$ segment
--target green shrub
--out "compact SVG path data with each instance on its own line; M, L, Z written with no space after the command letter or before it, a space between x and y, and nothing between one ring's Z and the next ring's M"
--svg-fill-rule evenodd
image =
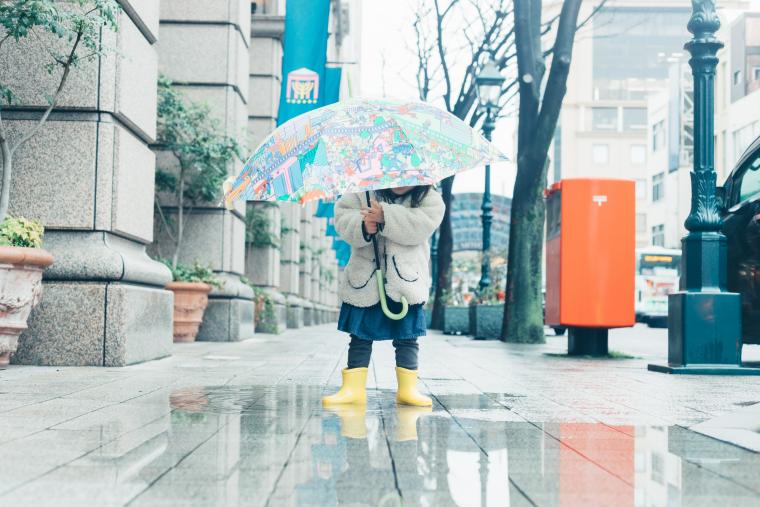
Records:
M44 231L42 224L38 221L25 219L20 217L12 217L8 216L0 225L0 245L8 246L38 248L42 248L42 243Z
M170 269L174 281L183 282L205 283L221 289L222 283L210 267L202 265L197 262L190 266L179 264L175 267L172 266L172 262L165 259L161 261Z
M252 288L254 292L254 297L253 299L255 307L254 318L255 331L271 334L279 334L274 308L274 303L271 297L265 290L260 287L253 285L251 281L242 276L241 281Z
M279 247L279 238L272 231L271 222L264 208L271 203L257 203L257 205L249 206L246 211L245 223L246 229L246 242L251 246L260 248L270 246L275 248Z

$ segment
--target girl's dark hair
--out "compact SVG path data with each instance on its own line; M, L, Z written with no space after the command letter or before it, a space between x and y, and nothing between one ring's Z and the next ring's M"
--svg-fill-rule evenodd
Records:
M431 185L421 185L413 187L405 193L400 195L396 194L390 189L384 189L376 191L375 193L378 199L385 202L392 203L402 200L408 197L411 197L411 207L418 207L422 201L426 196L432 187Z

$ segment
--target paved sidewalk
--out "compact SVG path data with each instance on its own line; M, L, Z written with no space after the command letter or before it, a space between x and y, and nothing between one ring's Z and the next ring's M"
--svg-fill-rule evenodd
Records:
M336 389L345 357L346 339L327 325L236 343L199 343L175 345L172 358L124 368L51 368L11 366L0 373L0 506L83 505L427 505L431 506L540 505L760 505L760 455L694 432L688 429L760 402L760 377L682 377L646 372L647 361L665 359L665 333L639 328L613 333L611 348L638 358L596 360L559 357L567 341L549 336L547 345L534 346L472 341L466 337L431 335L421 342L421 375L424 387L436 400L432 411L395 407L392 346L376 343L369 383L368 407L329 411L321 409L319 397Z

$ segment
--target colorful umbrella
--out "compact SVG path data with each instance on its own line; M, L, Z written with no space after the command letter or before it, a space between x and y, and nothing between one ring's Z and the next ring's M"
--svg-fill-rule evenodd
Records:
M400 103L381 100L351 100L337 103L307 112L283 124L264 140L251 157L225 197L228 203L237 198L259 201L282 200L304 202L321 198L334 199L345 193L366 191L410 185L433 184L453 174L497 160L506 158L478 133L461 120L447 112L425 103Z
M451 175L498 160L506 160L505 156L463 121L447 112L425 103L392 102L383 100L353 100L335 103L303 114L283 124L264 140L247 162L239 176L225 186L225 201L228 207L238 198L260 201L288 201L305 202L318 199L334 199L345 193L365 192L369 203L369 191L404 186L433 184ZM376 254L378 287L384 313L391 318L400 319L406 314L407 302L402 298L402 313L392 314L387 308L382 275L379 263L380 256Z

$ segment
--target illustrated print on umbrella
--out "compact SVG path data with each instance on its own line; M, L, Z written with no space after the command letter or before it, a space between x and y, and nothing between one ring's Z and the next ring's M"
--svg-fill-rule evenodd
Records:
M237 198L255 201L289 201L303 203L317 199L334 200L342 194L364 192L369 206L370 192L404 186L431 185L457 173L507 158L477 132L452 114L425 103L378 100L350 100L336 103L305 113L283 124L270 134L255 151L236 178L225 183L225 203L229 208ZM382 310L387 317L398 321L406 315L408 306L407 298L401 297L402 310L398 313L391 312L387 305L377 240L373 234L372 240L375 253L377 282Z

